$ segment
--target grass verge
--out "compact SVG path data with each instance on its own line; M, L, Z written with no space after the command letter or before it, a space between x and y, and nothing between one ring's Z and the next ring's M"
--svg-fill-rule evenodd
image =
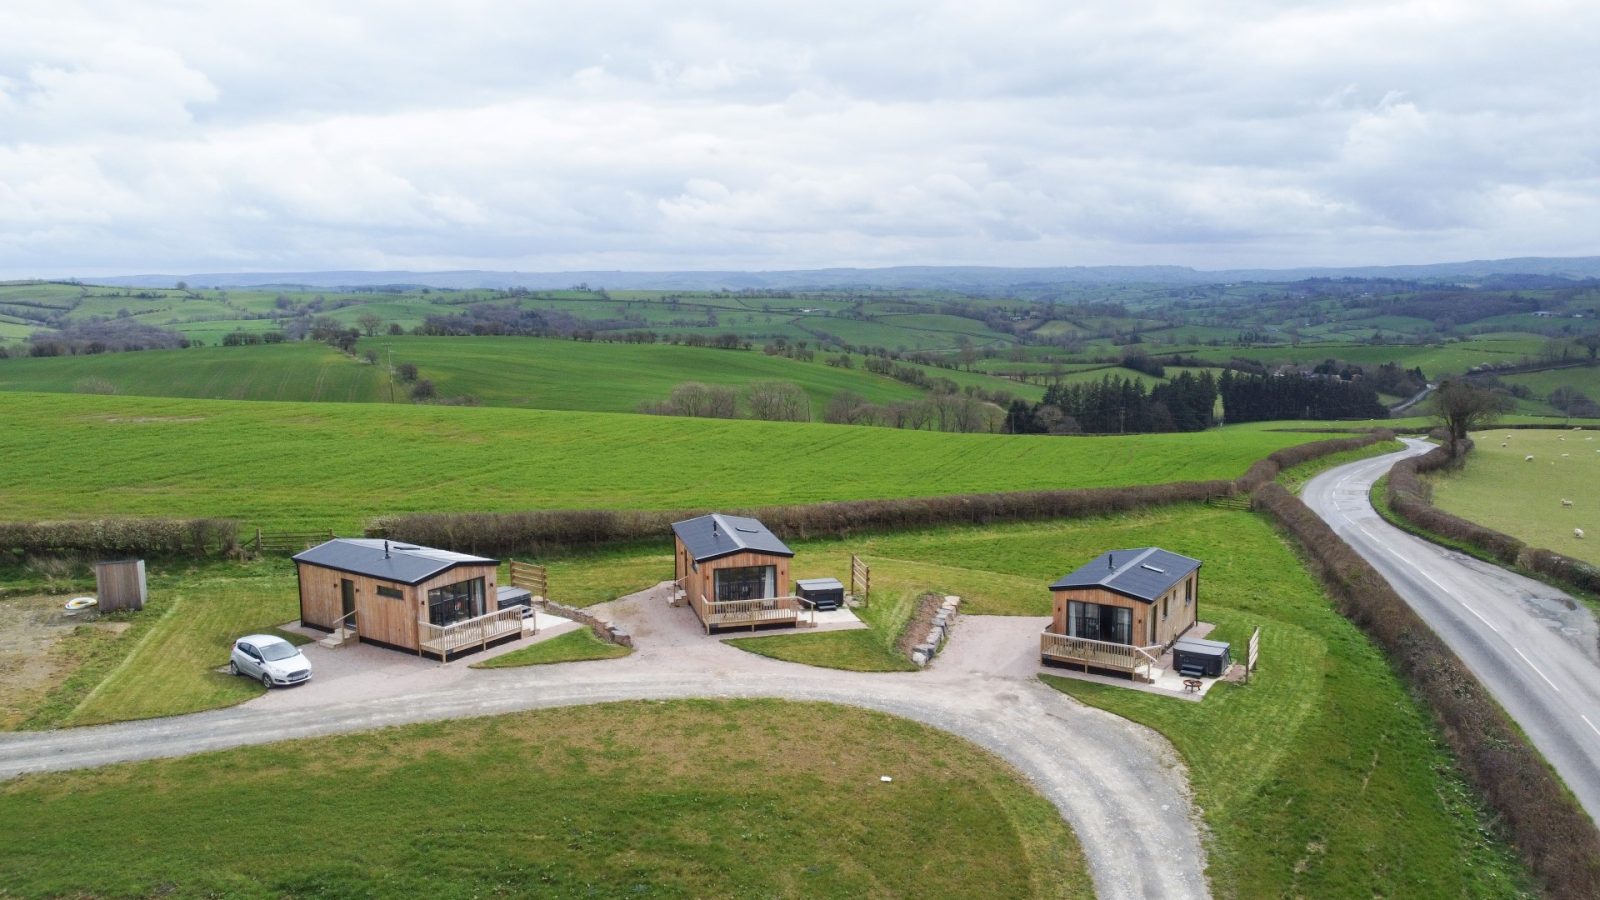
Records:
M1396 440L1375 443L1366 447L1333 454L1306 462L1282 471L1275 480L1292 493L1298 494L1305 483L1323 472L1341 465L1373 457L1404 450L1406 445Z
M935 893L946 896L1091 897L1092 890L1080 848L1055 809L1003 763L965 741L913 722L855 708L774 701L619 703L422 725L69 773L23 777L0 786L0 819L30 823L0 844L0 893L13 895L468 897L488 895L700 897L704 896L885 897ZM241 821L241 810L292 811L293 826L262 832ZM119 839L85 844L85 824Z
M470 665L475 669L505 668L579 661L619 658L631 654L631 649L600 640L589 627L580 627L574 631L504 654Z

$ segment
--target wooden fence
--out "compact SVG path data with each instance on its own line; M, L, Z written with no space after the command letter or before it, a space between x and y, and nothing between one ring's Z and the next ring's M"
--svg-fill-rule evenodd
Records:
M861 605L868 605L870 594L870 567L858 556L852 553L851 559L850 592Z
M541 599L548 599L548 580L546 567L512 560L509 564L509 582L511 586L528 590L533 597Z
M259 555L266 553L293 555L336 537L332 531L280 532L264 532L258 528L252 541L248 542L244 547Z

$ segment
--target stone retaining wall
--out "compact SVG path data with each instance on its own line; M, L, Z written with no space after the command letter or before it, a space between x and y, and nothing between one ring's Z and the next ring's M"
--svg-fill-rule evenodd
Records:
M629 648L633 647L631 635L621 628L582 609L568 606L543 598L539 603L545 611L553 615L572 620L588 626L598 638L606 642Z
M934 616L923 639L914 645L910 655L911 661L920 667L925 666L930 663L942 648L955 621L960 601L959 596L946 596Z

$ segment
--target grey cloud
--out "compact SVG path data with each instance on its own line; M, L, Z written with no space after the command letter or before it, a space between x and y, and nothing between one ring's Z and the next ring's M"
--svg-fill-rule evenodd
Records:
M643 3L167 3L16 2L0 8L0 274L16 276L233 268L690 268L961 263L1007 265L1174 263L1206 267L1411 262L1444 258L1596 252L1589 234L1600 212L1600 70L1583 41L1600 26L1600 7L1590 3L1126 3Z

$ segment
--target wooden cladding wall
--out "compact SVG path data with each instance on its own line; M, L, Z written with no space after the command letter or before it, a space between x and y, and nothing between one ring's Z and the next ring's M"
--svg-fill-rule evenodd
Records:
M413 586L353 574L300 562L299 567L302 621L309 625L332 628L342 616L342 582L347 579L353 584L358 634L362 639L413 650L418 648L418 621L427 619L427 592L432 589L481 577L485 583L484 612L492 612L495 606L496 570L495 566L463 566L451 569L429 580ZM400 591L400 598L382 596L377 592L379 587Z
M143 610L147 593L144 560L126 560L113 562L99 562L95 566L97 601L99 610L105 612L126 609Z
M1193 626L1198 619L1198 572L1194 572L1153 603L1133 599L1101 588L1080 588L1054 591L1051 631L1058 634L1067 634L1068 600L1132 609L1132 641L1139 646L1169 645ZM1166 603L1166 617L1162 615L1163 599ZM1185 603L1187 585L1189 602Z
M790 558L747 551L700 563L695 566L681 541L675 538L675 579L680 580L688 597L705 597L714 601L714 572L719 570L757 566L776 566L774 596L787 596L790 591Z

